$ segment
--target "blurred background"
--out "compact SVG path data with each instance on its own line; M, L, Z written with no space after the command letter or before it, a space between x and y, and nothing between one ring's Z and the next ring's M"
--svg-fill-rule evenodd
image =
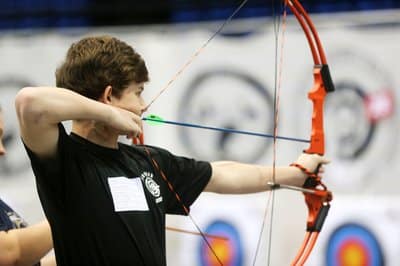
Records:
M400 153L398 100L400 95L400 79L398 63L400 59L400 0L324 1L302 1L316 25L326 51L336 89L326 100L325 124L327 155L333 162L326 169L325 182L334 194L331 211L307 265L398 265L400 245ZM63 59L70 44L85 36L108 33L127 42L143 55L149 69L151 80L145 89L145 99L150 100L215 32L239 5L240 1L182 0L110 1L77 0L61 1L0 0L0 103L5 113L5 143L8 153L0 162L0 196L32 224L44 218L29 163L20 140L13 104L16 91L27 85L55 85L54 72ZM276 53L278 49L278 68L282 70L280 81L281 94L278 135L308 139L310 134L311 103L306 96L312 85L312 58L303 33L289 11L284 28L280 1L249 0L246 4L183 73L152 106L149 112L170 120L265 133L273 133L273 99L275 83ZM270 218L269 193L241 196L203 194L192 207L192 215L204 232L228 237L229 241L210 240L226 265L289 265L304 237L307 212L301 192L276 191L272 224ZM235 160L268 165L272 163L272 141L260 138L163 125L154 126L145 124L145 143L166 148L176 154L207 160ZM217 265L200 236L167 231L168 265ZM277 165L286 165L294 161L307 145L280 140L277 144ZM187 217L168 216L167 225L193 231L194 227ZM267 207L266 224L262 222ZM258 239L261 234L260 243L257 253Z

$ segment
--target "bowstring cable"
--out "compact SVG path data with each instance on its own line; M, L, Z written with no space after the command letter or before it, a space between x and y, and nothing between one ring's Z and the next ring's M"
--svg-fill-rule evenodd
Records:
M163 170L160 167L156 160L151 156L151 152L149 150L145 145L144 149L147 154L151 160L153 166L160 174L162 178L166 183L169 189L174 195L176 199L182 206L184 212L191 220L193 224L200 234L209 249L216 260L220 266L224 266L216 251L216 250L213 249L212 245L208 239L207 238L207 234L204 233L200 228L191 214L188 207L187 208L179 194L175 191L174 187L167 177Z
M233 18L241 9L248 1L249 0L243 0L241 3L234 11L223 23L217 30L217 31L213 33L211 37L207 39L203 45L198 49L195 52L189 59L175 74L166 84L165 86L160 89L160 90L150 102L146 107L145 109L148 110L153 103L174 83L177 79L193 62L204 50L215 37L221 33L221 32L224 28Z
M278 23L274 20L275 36L275 47L276 45L275 54L275 71L274 104L274 111L275 115L274 130L273 155L273 170L272 181L275 185L276 177L277 146L278 127L279 121L279 116L280 100L282 80L283 68L284 46L285 42L286 22L287 15L286 8L286 0L283 0L283 3L279 12L278 18ZM274 212L275 192L273 189L271 192L271 209L269 233L268 246L268 264L269 266L271 261L272 233L273 220ZM282 25L280 40L280 48L279 45L279 37L280 25ZM283 14L282 21L280 15L283 10Z
M272 8L273 12L272 16L274 21L273 26L274 26L275 48L274 58L275 63L274 70L274 115L273 152L272 175L272 182L275 183L276 175L277 142L280 99L280 93L282 77L283 63L284 37L286 29L286 19L287 15L286 8L286 1L284 0L284 3L279 10L277 15L275 1L272 1ZM267 260L267 265L270 265L271 259L272 228L274 208L275 196L274 190L271 190L269 194L265 210L260 233L253 262L253 266L254 266L259 252L261 240L267 219L268 209L270 212L268 239ZM281 9L283 9L283 14L282 23L281 22ZM281 38L281 46L279 46L279 38ZM282 32L280 29L281 23L282 25ZM279 35L281 31L281 37Z
M207 39L205 43L198 49L195 52L189 59L176 73L167 83L156 95L150 102L146 107L145 110L148 111L150 107L177 79L193 62L204 50L215 37L221 33L224 28L233 18L248 1L249 0L243 0L241 3L228 18L223 23L211 37ZM211 243L207 239L205 235L197 224L192 217L188 211L188 215L199 232L208 247L220 265L223 266L223 264L216 252L212 247ZM172 192L177 193L172 187ZM186 209L185 205L182 206Z

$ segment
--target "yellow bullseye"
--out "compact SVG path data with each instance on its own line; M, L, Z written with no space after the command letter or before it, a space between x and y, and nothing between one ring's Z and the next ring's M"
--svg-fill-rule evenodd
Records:
M210 241L210 243L217 256L224 266L228 266L231 265L232 257L232 251L229 244L229 241L217 239L213 239L215 240ZM220 264L214 254L209 250L207 252L207 258L208 256L210 262L210 266L220 266Z
M340 265L347 266L366 266L370 265L367 252L366 251L362 244L357 241L350 241L343 246L339 256L340 258Z

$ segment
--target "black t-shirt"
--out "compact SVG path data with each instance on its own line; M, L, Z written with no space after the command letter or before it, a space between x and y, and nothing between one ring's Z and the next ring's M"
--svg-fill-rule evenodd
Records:
M127 265L144 265L153 266L166 264L165 243L165 214L185 214L183 207L162 177L157 167L162 170L185 206L189 207L203 190L211 177L211 167L209 163L172 155L167 151L156 147L146 146L151 155L146 154L144 146L132 146L120 144L118 149L111 149L94 144L72 133L68 136L60 123L59 132L58 153L55 159L41 160L31 151L27 149L36 178L38 192L43 207L52 229L55 252L58 266L67 265L83 265L87 266L102 265L120 266ZM110 181L118 177L133 181L139 180L148 206L148 210L115 211L115 196L111 190ZM156 160L157 166L151 160Z

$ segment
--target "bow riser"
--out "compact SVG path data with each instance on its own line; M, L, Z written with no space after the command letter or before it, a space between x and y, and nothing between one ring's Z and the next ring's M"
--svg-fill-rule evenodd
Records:
M311 154L316 154L323 155L325 152L324 121L323 120L324 106L324 102L326 94L334 91L334 87L328 66L329 65L318 65L314 67L313 75L314 73L314 85L308 94L308 98L312 101L313 105L312 124L312 129L310 141L310 147L304 152Z
M313 105L312 122L312 129L309 148L305 150L306 153L313 154L318 154L323 155L325 151L323 116L324 100L326 93L321 73L321 68L315 66L314 71L314 86L308 94L308 98L312 101Z

